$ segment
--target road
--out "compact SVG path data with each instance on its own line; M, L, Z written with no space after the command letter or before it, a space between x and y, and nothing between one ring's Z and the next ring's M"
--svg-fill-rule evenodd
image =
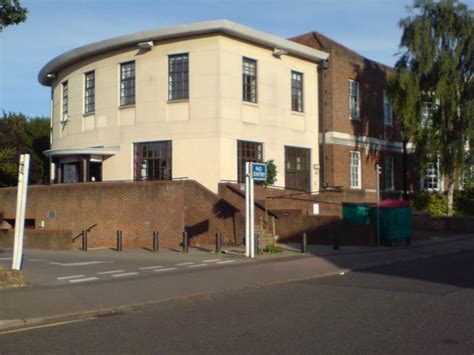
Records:
M459 253L387 265L345 274L302 281L289 282L167 302L146 306L139 310L44 327L25 329L12 333L0 333L0 351L1 355L13 353L167 353L262 353L387 354L474 354L474 251L465 251Z

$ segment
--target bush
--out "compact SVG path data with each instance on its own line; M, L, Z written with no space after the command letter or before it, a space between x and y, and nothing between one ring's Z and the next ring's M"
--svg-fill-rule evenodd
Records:
M264 251L272 254L275 253L281 253L283 252L283 248L282 247L275 244L269 244L264 250Z
M471 187L461 191L456 191L454 197L454 205L455 215L462 216L474 216L474 188Z
M444 194L436 193L422 192L417 195L412 202L412 205L415 210L430 212L434 216L447 216L447 198Z

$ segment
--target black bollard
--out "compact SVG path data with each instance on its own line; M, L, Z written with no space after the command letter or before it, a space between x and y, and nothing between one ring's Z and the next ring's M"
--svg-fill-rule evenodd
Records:
M304 232L302 236L301 253L307 253L307 234L305 233Z
M153 231L153 252L158 252L159 248L159 235L157 231Z
M259 251L259 234L257 233L255 233L255 237L254 240L255 244L254 246L255 254L258 255Z
M218 232L216 234L216 245L215 249L216 253L219 253L221 251L222 245L221 234L222 233Z
M117 233L117 244L116 251L122 251L122 231L118 230Z
M188 233L189 232L185 231L183 233L183 252L188 253Z
M339 233L339 232L336 232L333 237L333 249L337 250L337 248L338 250L340 246Z
M88 251L88 244L87 246L88 239L87 241L88 235L87 231L83 230L82 231L82 250L84 251Z

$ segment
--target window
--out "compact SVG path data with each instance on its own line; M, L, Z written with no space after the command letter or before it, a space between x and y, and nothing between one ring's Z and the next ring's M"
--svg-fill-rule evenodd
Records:
M188 54L179 54L175 55L169 55L169 94L168 96L169 100L181 100L189 98L189 61Z
M238 182L245 182L245 162L262 162L263 156L262 151L263 153L263 144L261 143L245 141L238 141Z
M310 149L285 146L285 188L307 191L311 190L310 189Z
M350 118L355 119L359 119L360 115L360 103L359 84L358 82L353 80L349 80L349 102L350 114Z
M85 103L84 112L87 113L94 112L95 110L95 73L96 72L92 71L91 72L85 73L85 92L84 105Z
M394 188L394 160L393 156L386 156L385 159L385 189L388 190L393 190Z
M431 104L428 102L422 102L421 105L421 110L420 114L421 124L422 127L428 127L431 117Z
M384 121L385 125L392 126L393 124L393 112L392 105L385 91L384 92L383 102L384 112Z
M256 60L249 59L244 57L242 65L243 85L243 101L255 103L257 102L257 64Z
M172 141L157 141L159 142L138 143L134 145L135 151L135 180L172 180Z
M121 72L120 93L120 105L122 106L131 105L135 104L135 63L133 60L132 62L122 63L121 66Z
M64 81L62 84L62 118L63 120L67 119L68 113L68 81Z
M303 74L298 72L292 71L291 74L291 85L292 99L291 103L292 107L292 111L303 112Z
M361 173L360 156L360 152L356 151L351 151L350 154L350 187L353 188L361 188Z
M440 189L440 180L439 161L436 162L427 164L426 173L423 179L423 190L430 191L439 191Z

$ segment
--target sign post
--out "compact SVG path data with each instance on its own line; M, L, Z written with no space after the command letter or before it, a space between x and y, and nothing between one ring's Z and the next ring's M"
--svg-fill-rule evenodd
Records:
M255 229L254 220L255 222L254 213L254 181L266 181L267 177L267 166L263 163L258 163L246 162L245 186L246 204L246 212L245 235L245 241L246 249L245 253L246 257L255 258Z
M12 267L13 270L21 270L23 252L24 230L26 206L26 202L28 181L29 172L30 154L25 154L20 156L20 160L18 180L17 195L16 217L15 222L14 245Z

